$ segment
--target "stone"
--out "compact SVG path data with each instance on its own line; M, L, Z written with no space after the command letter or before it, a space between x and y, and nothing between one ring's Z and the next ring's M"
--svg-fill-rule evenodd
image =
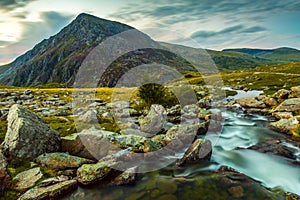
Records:
M8 126L6 136L3 145L4 153L12 163L19 163L26 160L31 160L44 153L47 153L60 151L61 147L61 141L58 133L50 128L42 119L27 109L21 106L16 104L11 107L9 111L8 118Z
M38 187L38 186L31 189L26 192L21 196L20 196L18 200L43 200L54 199L58 199L64 195L76 189L77 189L78 185L76 180L69 180L67 181L61 182L56 184L45 187Z
M31 188L36 185L37 182L43 177L43 173L42 173L40 168L38 167L31 169L20 173L16 175L13 179L14 185L14 189L17 191L22 192L27 190Z
M185 136L189 136L192 135L196 136L199 128L199 125L188 125L182 124L184 125L178 124L180 125L175 125L167 131L166 136L171 139L180 138L185 138Z
M272 107L279 105L278 104L278 102L276 101L277 100L271 97L266 97L264 100L264 102L267 106Z
M273 112L272 115L273 116L277 119L279 120L282 119L289 119L293 117L293 114L290 112Z
M98 121L97 117L96 113L97 114L96 110L89 110L84 113L79 115L78 119L80 122L89 123L97 123Z
M299 119L297 117L293 117L289 119L282 119L276 122L273 122L269 124L270 128L276 131L278 131L284 133L288 133L293 134L293 130L294 131L299 128Z
M133 135L145 137L150 137L151 135L149 133L143 132L137 129L133 129L129 128L128 129L124 129L119 132L123 135Z
M167 115L166 111L163 106L154 104L155 105L152 105L149 112L147 116L146 116L142 119L139 120L141 131L149 133L152 135L154 135L160 132L166 122L166 115Z
M292 99L288 99L281 103L274 111L275 112L292 112L294 114L300 114L300 98L290 98Z
M111 181L110 182L108 185L113 186L127 185L131 185L135 183L137 176L136 172L137 168L135 167L131 167L133 168L130 168L126 170L119 175Z
M66 181L67 181L70 179L66 176L60 175L62 176L58 176L46 179L47 180L44 180L37 185L40 187L45 187L59 183Z
M300 86L296 86L291 88L291 93L289 97L292 98L300 98Z
M7 169L7 164L8 164L6 159L3 154L1 148L0 149L0 197L6 190L10 188L12 182L11 178Z
M107 177L107 176L112 170L112 166L117 163L113 162L115 161L105 161L103 162L99 162L95 164L85 164L78 169L77 172L78 182L84 185L89 185L100 181Z
M38 157L37 156L36 162L42 166L45 167L55 170L63 170L67 169L78 168L84 164L87 164L94 163L94 161L79 157L70 155L66 153L45 153L47 154L43 154Z
M290 93L290 91L285 89L281 89L277 91L274 95L277 99L282 100L284 100L288 98Z
M231 197L238 198L242 198L244 195L244 190L242 186L234 186L228 189L229 193L233 196Z
M248 108L266 108L266 106L263 101L260 101L258 100L254 97L247 97L249 98L244 98L238 99L236 100L238 104L239 104L243 107Z
M210 141L208 140L196 139L194 143L191 146L185 153L183 157L179 160L177 161L176 165L181 166L185 164L188 164L201 161L209 161L212 153L212 145Z
M83 130L82 132L73 134L62 138L62 151L64 152L68 152L69 154L77 156L94 160L99 160L104 157L108 155L109 151L114 149L117 148L115 144L114 146L108 138L113 138L113 137L118 134L115 133L102 130L100 130L93 128L91 128L87 130Z

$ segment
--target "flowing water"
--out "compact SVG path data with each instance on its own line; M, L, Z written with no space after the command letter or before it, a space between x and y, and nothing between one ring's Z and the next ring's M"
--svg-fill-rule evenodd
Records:
M165 199L169 200L178 199L283 199L285 198L264 188L280 189L300 195L300 167L291 163L291 160L268 153L263 153L253 150L248 150L247 148L256 144L265 142L272 139L277 140L284 141L282 144L294 150L295 161L300 159L300 149L294 146L287 141L285 136L266 128L269 121L266 117L258 115L247 115L242 113L227 111L222 113L225 119L223 129L220 134L208 133L205 137L213 142L213 152L211 162L192 165L187 166L183 168L178 168L171 166L157 171L144 174L139 174L139 179L135 185L131 186L118 186L110 187L97 185L85 188L81 187L75 192L66 197L65 199L105 199L109 200L118 199ZM248 176L256 181L243 180L238 185L234 185L234 179L229 181L219 173L215 173L222 166L228 166ZM247 93L237 93L244 97L255 96L261 92L258 91Z

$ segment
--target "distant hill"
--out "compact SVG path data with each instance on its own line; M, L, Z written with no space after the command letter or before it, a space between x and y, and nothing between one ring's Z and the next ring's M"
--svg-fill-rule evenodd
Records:
M300 60L300 51L296 49L284 47L280 48L274 49L251 49L247 48L235 49L224 49L223 52L235 52L244 53L250 55L251 55L255 58L259 58L267 60L274 63L274 62L279 63L299 62Z

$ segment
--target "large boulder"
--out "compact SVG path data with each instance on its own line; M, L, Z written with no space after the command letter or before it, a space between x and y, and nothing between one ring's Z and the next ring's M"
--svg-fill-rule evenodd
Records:
M69 181L65 181L57 183L56 184L44 187L37 186L29 190L21 196L18 200L43 200L54 199L58 199L62 196L67 194L67 193L77 189L78 185L76 180L67 180Z
M295 114L300 114L300 98L290 98L292 99L288 99L281 103L274 111L277 112L291 112Z
M7 167L7 163L6 159L2 153L1 148L0 149L0 198L1 196L6 190L6 189L10 188L11 182L11 178L8 172Z
M36 162L45 167L56 170L62 170L69 169L78 168L84 164L89 164L94 163L94 161L79 157L70 155L66 153L47 153L39 156L36 160Z
M31 160L44 153L51 152L56 152L60 150L61 146L61 141L58 133L50 128L41 118L22 106L16 104L10 108L7 120L8 120L8 126L6 136L3 145L4 152L7 156L10 161L14 163L19 163L25 160Z
M185 153L183 157L179 160L178 160L176 164L179 166L181 166L185 164L196 163L194 162L205 161L209 161L211 157L212 151L212 145L210 141L208 140L197 139Z
M274 122L270 123L270 128L276 131L277 131L285 133L292 134L296 136L300 136L299 134L300 130L300 124L299 119L300 121L300 116L296 116L288 119L282 119L276 122Z
M40 168L38 167L20 173L15 176L13 180L14 184L14 189L21 192L25 191L31 188L43 177L43 173L42 173Z
M140 120L139 121L141 129L141 131L149 133L152 135L154 135L160 132L166 122L166 117L167 113L163 106L154 104L155 105L152 105L149 112L147 116Z

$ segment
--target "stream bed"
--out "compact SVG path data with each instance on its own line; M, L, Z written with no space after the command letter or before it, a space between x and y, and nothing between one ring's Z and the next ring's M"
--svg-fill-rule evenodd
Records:
M299 160L300 149L294 146L288 142L285 135L275 132L267 128L268 120L266 117L258 115L249 115L242 113L227 111L222 113L225 119L223 129L220 134L208 133L204 137L211 140L213 144L213 150L212 157L210 162L191 165L180 168L170 166L160 170L143 174L139 174L139 179L134 186L115 186L111 187L96 185L89 187L79 187L79 189L65 198L69 200L88 199L101 199L105 200L124 199L165 199L169 200L178 199L279 199L284 199L284 197L265 188L278 189L294 193L300 195L300 169L299 165L292 164L291 160L268 153L263 153L253 150L247 150L248 147L274 139L282 141L287 146L294 149L294 159ZM249 177L233 174L222 174L217 172L221 166L227 166Z

